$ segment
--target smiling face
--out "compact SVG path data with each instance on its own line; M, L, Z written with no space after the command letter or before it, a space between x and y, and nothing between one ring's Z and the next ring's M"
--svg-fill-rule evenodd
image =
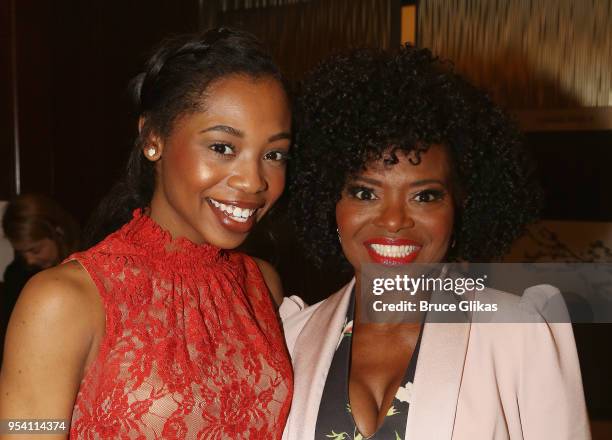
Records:
M336 220L344 254L359 276L362 263L398 264L419 263L436 263L442 261L448 249L452 234L454 214L453 200L451 190L449 158L445 148L435 145L420 154L420 163L414 166L408 159L415 159L414 152L407 156L400 151L396 153L399 163L385 166L382 160L368 165L365 171L347 183L336 207Z
M270 77L257 78L235 75L215 80L207 89L204 99L204 111L182 116L175 123L170 135L164 140L153 139L145 149L145 155L151 160L156 160L156 186L151 205L151 218L175 237L184 237L196 243L207 243L226 249L235 248L243 242L254 225L274 204L284 190L286 159L290 145L291 115L285 91L277 80ZM150 155L153 146L155 153Z

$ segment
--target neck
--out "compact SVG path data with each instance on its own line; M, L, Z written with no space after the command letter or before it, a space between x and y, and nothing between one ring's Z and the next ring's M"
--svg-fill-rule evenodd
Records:
M163 229L170 233L172 239L183 238L187 239L195 244L202 244L204 241L195 230L189 227L176 210L169 205L167 199L159 194L159 191L156 191L151 201L151 205L148 213L149 217L159 225Z

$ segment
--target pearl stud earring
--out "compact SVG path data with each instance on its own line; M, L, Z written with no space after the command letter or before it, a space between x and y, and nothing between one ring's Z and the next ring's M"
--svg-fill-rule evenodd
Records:
M147 154L150 158L151 157L155 156L156 152L156 149L153 147L152 147L147 150Z

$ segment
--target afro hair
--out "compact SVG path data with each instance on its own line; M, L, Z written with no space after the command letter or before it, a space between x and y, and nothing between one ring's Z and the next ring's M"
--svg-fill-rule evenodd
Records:
M395 53L373 49L360 49L333 56L316 67L302 82L296 110L297 135L292 155L290 174L290 209L298 238L302 243L308 256L319 266L325 263L344 260L336 231L335 207L348 180L363 171L368 163L382 158L389 148L406 153L416 149L423 150L434 144L446 145L451 157L453 185L457 194L453 235L456 245L449 251L448 260L489 261L503 255L528 224L537 218L542 199L539 187L534 181L531 163L522 147L522 139L514 123L483 93L454 72L451 64L439 60L426 49L419 49L406 45Z

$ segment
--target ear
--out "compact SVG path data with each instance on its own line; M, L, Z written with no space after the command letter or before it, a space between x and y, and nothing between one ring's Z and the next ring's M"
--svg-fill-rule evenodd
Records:
M138 120L138 133L141 134L146 121L146 120L144 116L140 116Z
M144 137L143 144L142 148L144 156L150 161L155 162L159 160L162 156L163 144L160 137L152 132L148 130L148 133L143 133L143 130L145 130L146 120L142 115L139 119L138 124L139 135Z
M143 146L143 154L149 161L156 162L161 159L162 155L163 146L161 142L151 140Z

